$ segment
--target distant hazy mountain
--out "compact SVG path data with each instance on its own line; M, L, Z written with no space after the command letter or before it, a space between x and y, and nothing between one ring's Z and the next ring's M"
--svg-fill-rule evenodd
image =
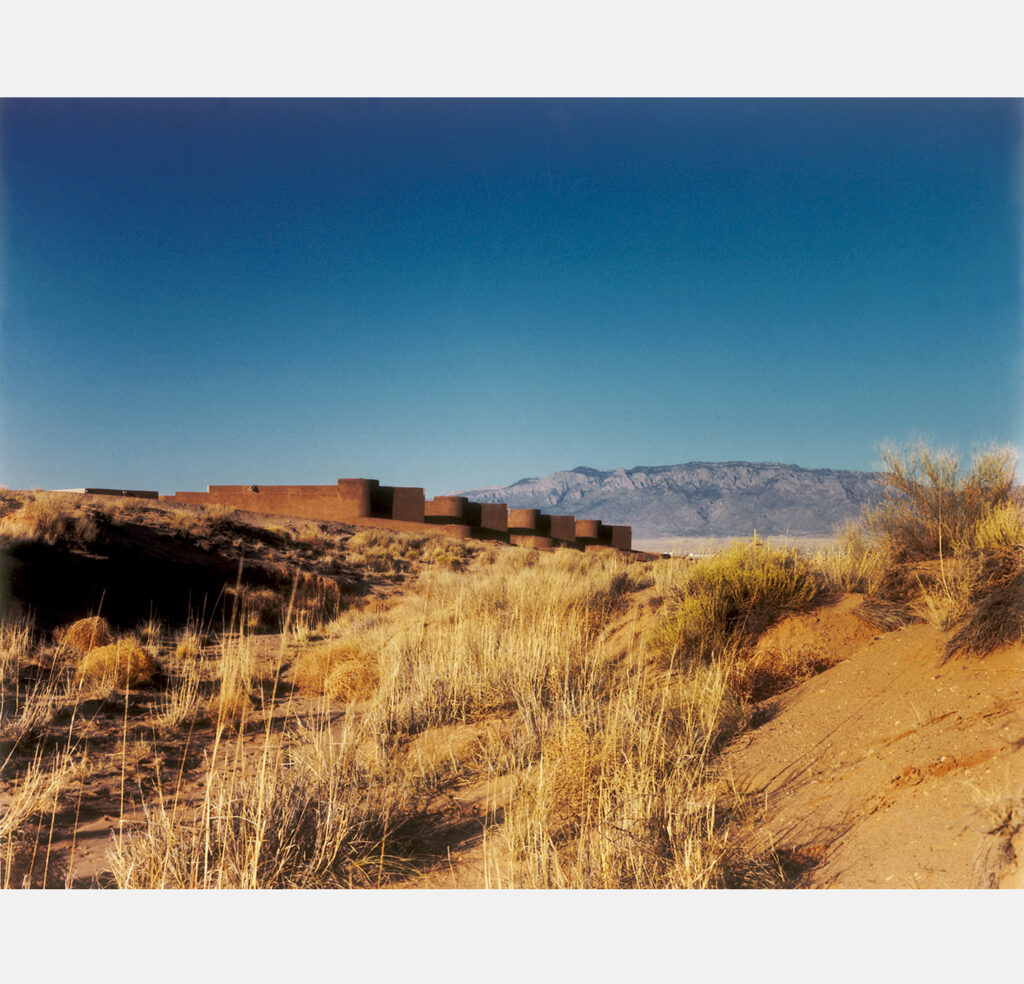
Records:
M777 463L724 462L720 463L693 462L685 464L602 471L582 466L540 478L525 478L509 486L468 490L457 493L481 502L507 502L510 507L538 508L549 514L567 514L632 526L634 539L694 536L742 536L754 533L766 535L829 536L848 519L858 516L877 494L875 473L824 469L809 469Z

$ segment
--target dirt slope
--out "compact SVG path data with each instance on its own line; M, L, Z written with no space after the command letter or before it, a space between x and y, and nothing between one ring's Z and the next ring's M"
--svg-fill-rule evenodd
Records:
M805 887L888 888L1024 887L1024 786L1024 646L1007 647L982 659L940 660L944 634L924 624L882 634L856 617L859 598L851 596L834 607L783 621L762 644L831 647L841 662L773 701L762 726L739 737L726 751L721 765L740 790L748 794L751 811L739 839L755 853L773 847L813 864L800 881Z

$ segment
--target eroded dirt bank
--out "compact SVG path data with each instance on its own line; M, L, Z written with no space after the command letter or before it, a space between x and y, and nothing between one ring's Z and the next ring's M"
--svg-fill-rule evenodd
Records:
M769 702L763 725L738 737L722 756L722 770L747 797L750 811L737 834L755 854L771 846L808 866L799 884L819 888L947 888L1024 887L1024 646L1005 647L983 658L959 658L942 662L943 633L925 624L883 634L857 618L858 596L850 596L835 606L791 618L777 626L761 645L832 646L841 659L834 667Z

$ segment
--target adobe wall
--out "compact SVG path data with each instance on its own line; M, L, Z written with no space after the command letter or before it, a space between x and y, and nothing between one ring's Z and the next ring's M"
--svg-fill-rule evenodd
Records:
M425 519L424 507L425 503L423 488L376 486L371 491L371 507L369 515L380 518L387 518L409 522L423 523Z
M472 526L488 531L504 534L508 534L508 506L503 503L481 503L467 502L464 515L466 521Z
M425 502L425 518L427 522L447 522L462 523L466 518L466 513L469 502L466 497L456 496L439 496Z
M462 496L439 496L426 501L423 488L381 486L375 479L339 479L335 486L277 486L211 485L206 492L179 492L161 499L205 505L215 504L256 513L287 515L413 532L440 532L459 537L496 540L543 549L558 547L591 548L631 553L631 527L605 524L598 520L578 520L569 515L546 515L536 508L511 509L504 503L475 503ZM102 490L109 494L141 494L116 491Z
M601 523L597 520L575 520L575 538L577 543L585 547L589 545L600 543L600 537Z
M551 537L566 544L575 544L576 537L575 526L575 517L562 515L552 515L548 517L549 521L549 529Z
M374 479L341 479L333 486L292 485L288 486L228 485L210 485L206 493L178 492L167 498L173 501L210 505L215 504L242 510L266 514L294 515L306 518L348 522L371 517L423 524L424 489L382 486Z
M629 551L632 549L631 544L631 526L617 525L605 526L602 523L603 528L608 531L607 535L610 545L621 551Z
M523 535L537 535L541 516L540 510L516 508L508 510L508 532Z
M84 494L103 495L155 499L159 499L159 494L157 491L145 490L134 490L99 488L83 488L81 489L55 490L56 491L64 491Z

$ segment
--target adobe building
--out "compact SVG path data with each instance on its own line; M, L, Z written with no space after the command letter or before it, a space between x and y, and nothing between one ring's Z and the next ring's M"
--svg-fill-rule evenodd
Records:
M205 492L179 492L158 498L164 501L204 505L218 505L244 511L417 532L439 532L458 537L494 540L545 550L559 548L626 553L638 558L650 558L631 549L631 526L607 525L598 520L577 520L574 516L544 514L538 509L509 508L505 503L475 503L462 496L439 496L426 501L423 488L382 486L376 479L339 479L335 485L210 485ZM94 494L157 498L156 491L93 489L67 490Z

